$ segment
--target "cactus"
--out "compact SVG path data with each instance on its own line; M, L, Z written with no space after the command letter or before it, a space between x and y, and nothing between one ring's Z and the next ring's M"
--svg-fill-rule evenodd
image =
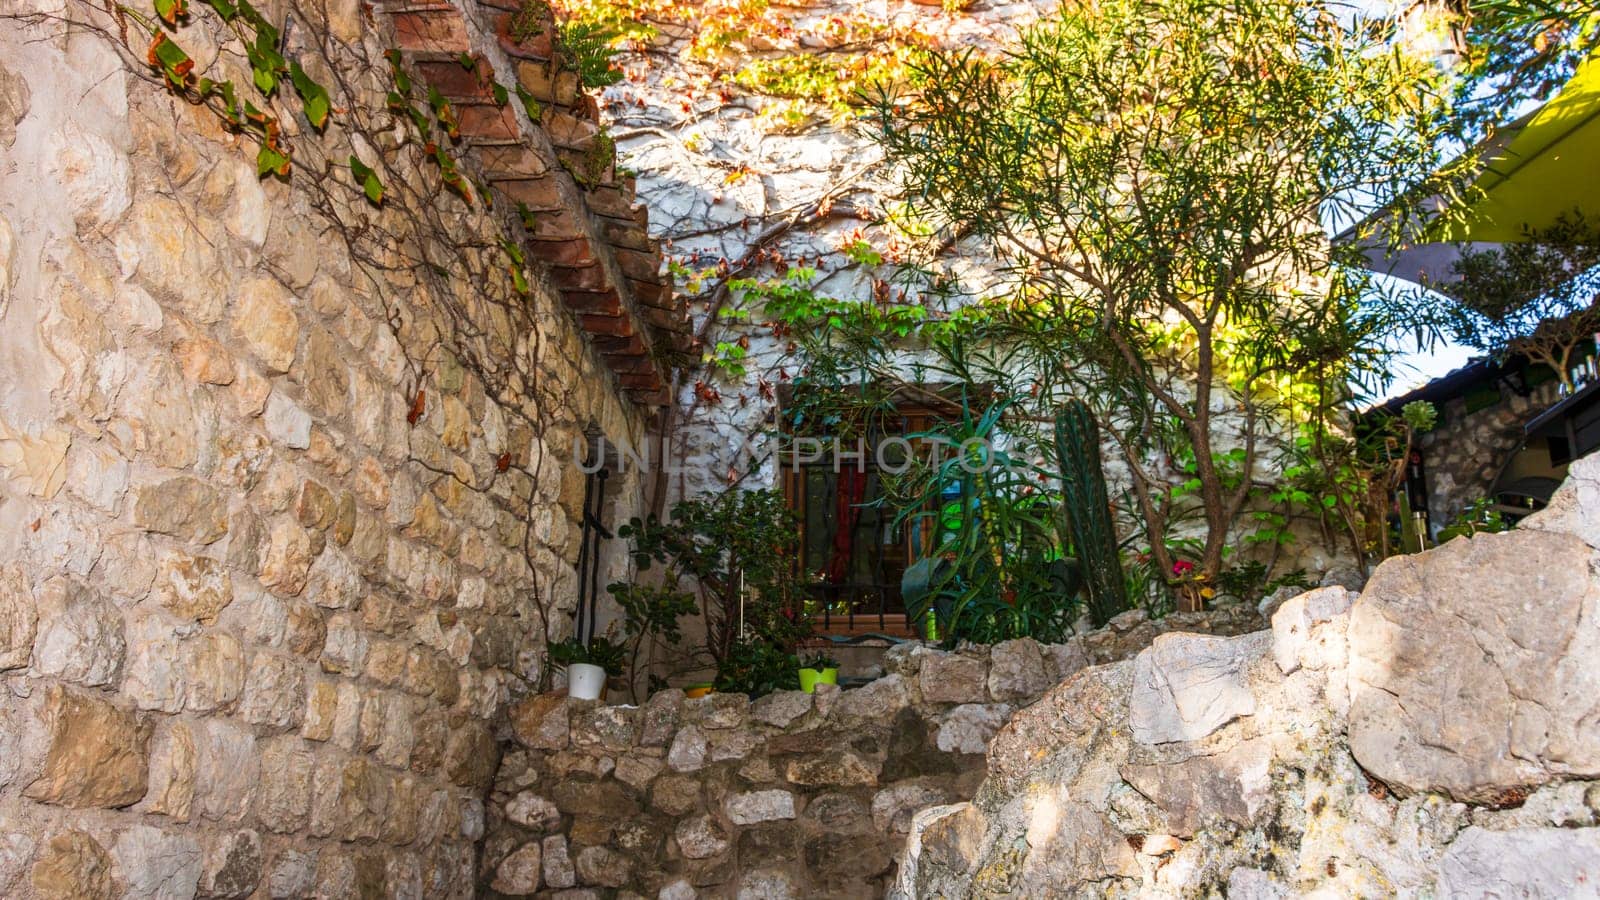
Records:
M1080 399L1070 399L1058 409L1055 425L1056 449L1060 470L1068 531L1076 549L1082 578L1087 590L1089 615L1096 626L1102 626L1114 616L1130 607L1101 459L1098 426L1087 404Z

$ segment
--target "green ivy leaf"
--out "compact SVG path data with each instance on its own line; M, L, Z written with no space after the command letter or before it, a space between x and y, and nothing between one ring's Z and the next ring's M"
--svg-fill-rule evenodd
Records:
M456 120L450 102L431 84L428 89L428 101L440 126L453 141L459 139L459 125Z
M516 92L523 105L524 110L532 121L537 122L542 118L542 106L532 94L519 84L516 88Z
M228 0L205 0L225 23L230 22L237 17L239 12L237 7Z
M381 205L384 195L384 189L374 170L366 165L356 156L351 154L349 161L352 172L358 182L362 184L364 193L368 200L375 205Z
M276 147L267 143L263 143L258 151L257 162L258 177L264 177L269 174L275 174L286 177L290 168L290 160L289 156Z
M296 90L302 98L305 115L312 126L319 131L325 129L331 109L331 102L327 91L304 71L297 60L290 65L291 80Z
M176 27L178 19L188 15L188 8L186 0L154 0L154 7L160 19L168 25Z
M189 82L194 63L185 51L163 33L158 32L149 47L147 56L151 66L159 70L171 88L178 91L184 90Z
M495 104L500 107L504 107L508 101L508 93L506 89L502 84L495 82L491 88Z
M476 61L469 52L462 51L457 58L457 62L465 69L469 71L474 71L476 67Z

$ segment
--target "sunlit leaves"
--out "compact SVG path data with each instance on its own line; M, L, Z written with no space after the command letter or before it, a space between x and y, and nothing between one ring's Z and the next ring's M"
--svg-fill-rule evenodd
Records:
M175 27L180 19L188 16L188 8L186 0L154 0L154 6L159 18L169 26Z
M150 66L160 72L167 83L173 90L182 91L187 88L191 80L194 62L184 50L162 32L157 32L148 48L147 57Z
M543 113L542 106L534 95L519 84L514 88L528 118L536 123L540 121Z
M376 173L372 168L367 166L353 153L348 160L355 180L360 184L367 199L374 205L380 205L384 197L384 188Z
M443 129L452 140L459 140L460 134L458 122L451 104L434 86L429 85L427 96L428 102L441 129Z
M293 85L303 101L303 108L307 119L314 128L321 130L325 128L331 111L331 101L325 88L306 74L297 61L290 64L290 74Z
M274 143L270 144L264 142L259 148L257 156L257 173L259 178L269 175L287 176L291 163L290 156L278 145Z

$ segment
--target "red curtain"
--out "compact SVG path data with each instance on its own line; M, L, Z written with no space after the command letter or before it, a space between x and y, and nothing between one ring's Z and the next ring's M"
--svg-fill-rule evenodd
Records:
M829 561L827 576L830 583L841 584L849 580L854 554L854 534L861 511L860 504L864 501L868 476L867 472L852 468L841 472L837 476L838 486L836 497L835 529Z

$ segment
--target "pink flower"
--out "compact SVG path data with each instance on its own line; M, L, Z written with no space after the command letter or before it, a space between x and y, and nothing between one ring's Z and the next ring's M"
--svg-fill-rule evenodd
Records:
M1186 560L1179 560L1173 563L1173 574L1180 577L1185 576L1192 572L1195 567L1193 563Z

